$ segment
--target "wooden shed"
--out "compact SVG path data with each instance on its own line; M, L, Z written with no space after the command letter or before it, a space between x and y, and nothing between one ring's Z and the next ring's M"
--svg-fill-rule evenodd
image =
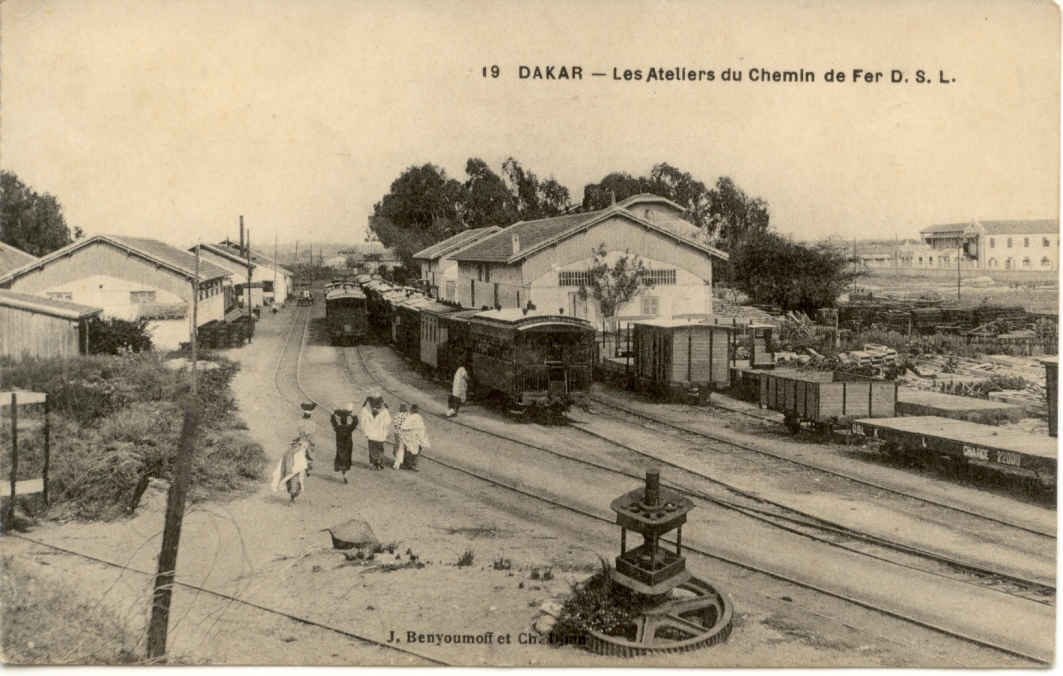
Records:
M87 353L90 339L87 320L103 312L98 308L22 293L0 290L0 357L15 359L32 358L70 357Z
M679 393L691 386L707 386L711 389L724 389L730 385L730 352L732 340L732 327L728 326L663 319L634 323L633 331L636 382L640 388L651 389L661 392Z

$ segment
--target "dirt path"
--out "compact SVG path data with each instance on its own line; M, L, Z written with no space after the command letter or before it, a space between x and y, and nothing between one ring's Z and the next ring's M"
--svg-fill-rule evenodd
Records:
M261 488L250 495L194 507L185 519L177 579L359 636L385 642L393 631L405 648L452 663L510 665L617 664L572 647L556 648L528 643L539 606L598 568L598 552L612 558L617 547L615 527L592 523L427 463L420 473L368 471L357 466L348 485L331 474L332 433L322 427L317 436L317 462L305 494L290 508L285 495L272 493L264 483L272 467L265 469ZM809 666L1013 665L1012 659L776 581L759 579L751 586L749 573L722 565L699 567L698 574L718 582L734 595L738 614L734 632L727 644L685 655L621 662L626 665ZM219 664L418 664L415 657L203 593L179 588L175 593L171 648L186 660ZM263 319L252 345L228 353L243 365L233 387L250 432L274 461L294 434L298 418L292 384L273 385L277 361L297 308ZM147 614L148 576L95 563L7 537L0 546L60 584L75 580L74 591L109 607L136 631L141 631ZM154 571L162 520L163 496L154 494L134 518L107 524L47 524L36 529L30 537L146 572ZM368 520L380 541L397 546L390 560L380 555L370 566L351 561L332 549L323 528L353 517ZM360 403L366 383L344 383L333 348L311 344L303 356L304 371L318 385ZM429 643L430 637L460 633L484 640L490 631L491 642L462 645ZM470 441L460 433L433 428L433 443L458 448ZM474 565L459 568L456 561L471 550ZM356 436L355 460L364 462L364 443ZM533 579L549 567L553 580ZM495 570L494 561L508 561L508 569Z

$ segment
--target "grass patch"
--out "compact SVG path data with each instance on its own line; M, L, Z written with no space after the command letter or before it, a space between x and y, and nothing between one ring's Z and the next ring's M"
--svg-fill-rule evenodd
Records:
M69 664L86 665L111 665L144 663L137 653L137 638L132 635L117 621L98 606L84 603L51 584L36 578L21 566L15 567L14 556L0 557L0 632L3 661L8 664L39 665Z
M51 518L110 519L129 512L149 478L170 479L185 407L191 396L187 373L168 370L159 354L151 353L26 361L0 370L0 380L8 387L47 392L50 398L52 415L49 488L51 504L48 514ZM264 450L245 433L246 425L239 417L230 384L239 366L225 358L207 355L203 361L213 361L217 367L201 372L196 404L202 413L194 448L192 489L189 497L194 501L241 492L260 479L266 460ZM19 478L39 477L43 466L42 434L31 431L19 436ZM10 460L7 454L0 458L0 475L6 475ZM0 446L8 443L9 430L0 423ZM19 411L26 419L40 418L40 411Z
M474 553L471 549L467 549L458 559L456 563L457 567L465 567L472 566L474 561Z

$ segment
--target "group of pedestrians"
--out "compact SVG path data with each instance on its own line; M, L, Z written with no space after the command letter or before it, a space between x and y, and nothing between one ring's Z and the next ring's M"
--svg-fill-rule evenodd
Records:
M366 438L370 470L382 470L387 466L384 445L393 436L395 449L390 468L418 471L417 460L421 451L430 448L426 425L417 404L402 404L393 418L379 390L372 390L356 415L353 402L333 412L329 419L336 437L334 471L339 472L344 483L348 483L347 474L352 468L353 433L359 427ZM311 412L315 404L302 404L303 414L298 433L276 467L271 481L274 492L285 484L290 497L290 504L302 492L306 478L312 469L313 451ZM447 417L454 417L467 397L470 376L464 366L459 366L454 375L448 403Z
M416 403L408 407L402 404L398 413L393 417L380 392L374 390L366 399L355 418L353 402L346 409L336 410L330 418L336 437L336 453L333 470L340 473L346 484L347 480L346 474L351 468L351 457L353 449L352 434L359 426L366 439L370 470L381 470L387 465L384 446L393 435L395 451L391 466L393 470L404 469L417 471L417 457L422 450L430 447L426 426Z

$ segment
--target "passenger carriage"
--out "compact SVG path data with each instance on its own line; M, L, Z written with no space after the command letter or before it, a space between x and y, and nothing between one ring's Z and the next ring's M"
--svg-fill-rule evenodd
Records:
M566 410L574 401L588 390L591 385L595 330L587 320L567 316L531 313L518 309L501 309L481 312L469 317L467 341L471 375L476 387L487 390L509 408L520 412L541 411L556 415Z
M330 339L333 344L354 344L365 341L368 331L368 320L365 294L354 282L335 282L326 285L325 292L326 322L329 332Z

